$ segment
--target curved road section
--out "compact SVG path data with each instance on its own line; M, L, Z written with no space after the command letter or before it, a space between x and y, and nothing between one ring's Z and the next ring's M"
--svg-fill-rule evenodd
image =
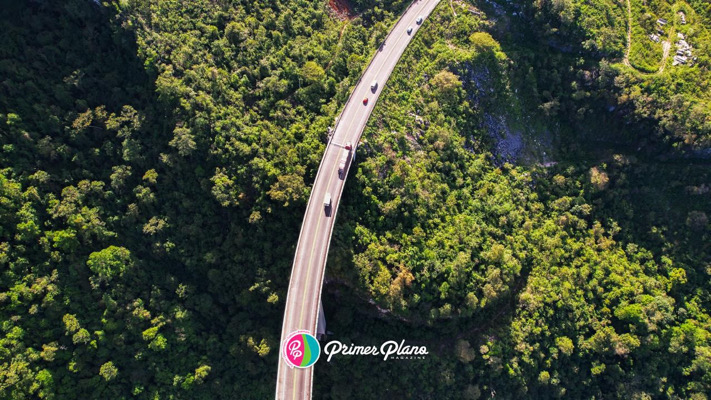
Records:
M324 153L307 206L295 255L286 303L281 337L283 342L292 331L305 330L316 336L319 306L324 273L331 235L343 188L352 156L348 157L343 173L338 172L346 143L357 144L382 89L408 44L420 26L417 22L419 18L425 19L438 4L440 0L415 0L401 16L368 66L344 107ZM276 399L311 399L313 367L302 369L289 367L280 354L276 390ZM323 204L329 194L331 201L330 208ZM377 87L372 88L373 82L377 82ZM367 104L362 100L368 98Z

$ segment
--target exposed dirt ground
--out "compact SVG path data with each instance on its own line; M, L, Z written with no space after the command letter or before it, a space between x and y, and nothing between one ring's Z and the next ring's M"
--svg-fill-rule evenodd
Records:
M349 20L354 19L356 15L353 10L348 0L329 0L328 3L329 7L339 19L344 20Z

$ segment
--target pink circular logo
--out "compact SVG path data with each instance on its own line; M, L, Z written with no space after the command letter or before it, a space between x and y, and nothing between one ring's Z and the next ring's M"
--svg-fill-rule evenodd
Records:
M289 334L283 342L281 351L282 356L290 367L307 368L311 366L318 360L321 351L319 342L316 338L305 330L299 330Z

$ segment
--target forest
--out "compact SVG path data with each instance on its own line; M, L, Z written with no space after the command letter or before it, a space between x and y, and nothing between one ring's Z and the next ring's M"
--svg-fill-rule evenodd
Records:
M474 399L481 398L706 398L711 391L711 165L711 35L711 7L703 0L629 2L568 0L443 1L423 24L388 81L366 129L348 180L328 259L324 304L332 340L369 345L402 338L431 350L426 360L387 361L359 357L315 364L314 398ZM164 0L63 0L7 3L0 22L0 208L0 399L141 398L160 399L273 398L284 300L301 221L330 127L373 53L408 1L352 0L348 16L336 15L328 1ZM675 66L644 48L654 44L645 36L659 17L672 21L682 8L689 22L665 28L669 38L683 32L698 59L693 65Z

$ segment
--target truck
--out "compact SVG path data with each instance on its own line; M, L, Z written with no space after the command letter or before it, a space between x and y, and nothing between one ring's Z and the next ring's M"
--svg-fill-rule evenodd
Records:
M344 179L345 175L346 168L350 159L351 154L352 150L352 146L351 142L347 142L341 152L341 155L339 163L339 168L338 170L339 178Z
M327 192L324 197L324 209L327 211L325 212L329 212L331 207L331 194L328 192Z

